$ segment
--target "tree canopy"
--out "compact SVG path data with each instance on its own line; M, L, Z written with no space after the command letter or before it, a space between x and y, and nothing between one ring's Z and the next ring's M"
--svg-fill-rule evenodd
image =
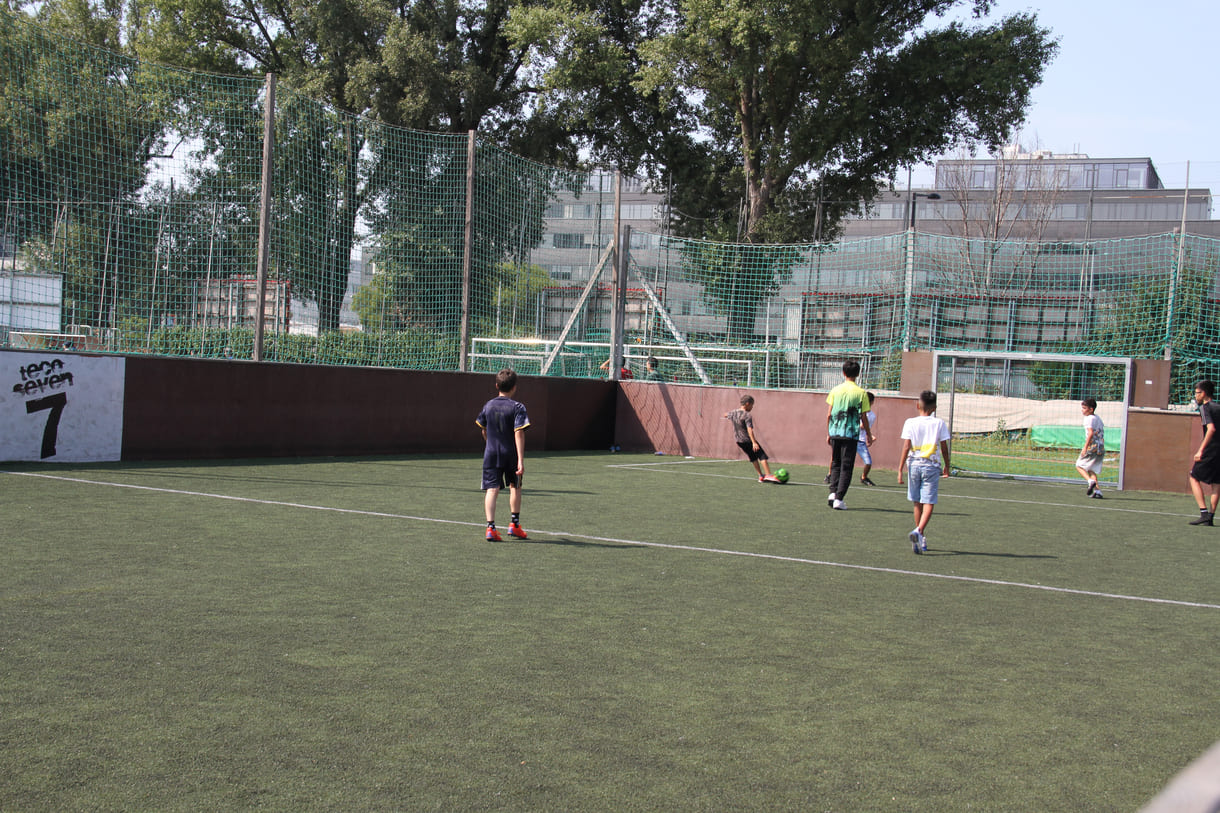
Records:
M1057 44L1032 13L1020 13L985 23L991 0L544 0L312 2L260 0L138 0L98 2L90 14L90 0L49 0L39 13L90 22L94 38L116 41L115 20L126 20L125 43L142 59L220 73L277 73L286 85L346 112L409 128L455 133L477 128L483 138L524 157L574 166L582 160L645 171L672 187L681 230L688 234L764 243L832 237L840 220L900 170L961 144L1000 145L1018 126ZM947 21L949 14L972 11L972 22Z
M641 48L648 58L636 84L670 98L694 99L699 130L720 152L734 152L739 164L726 181L736 181L745 203L744 238L757 243L810 238L820 217L822 236L830 236L841 217L875 195L879 183L893 178L899 168L923 161L960 142L999 146L1022 120L1031 94L1058 46L1031 13L1014 14L992 24L951 22L936 28L937 18L964 4L959 0L750 0L676 0L674 25ZM989 4L980 0L972 5L976 16L986 14Z
M550 165L609 164L667 182L680 234L730 241L783 243L833 237L840 220L904 167L966 142L998 146L1022 120L1032 90L1058 46L1030 13L985 23L990 0L659 0L490 0L470 4L452 0L340 0L322 4L294 0L47 0L29 6L45 23L139 58L142 65L167 64L222 74L277 74L293 99L277 127L277 217L295 227L296 241L277 245L278 274L318 304L321 330L336 330L358 222L390 226L403 222L405 202L423 200L464 171L464 152L441 142L408 151L372 123L452 135L478 129L481 144ZM234 112L204 105L189 110L162 96L141 137L132 157L145 159L172 130L196 136L205 149L193 173L201 195L213 176L241 176L233 207L211 200L209 233L249 222L251 211L236 201L254 188L248 155L257 132L256 98L245 91L241 124L228 122ZM402 277L391 289L440 290L454 273L456 198L416 229L383 240L383 267ZM540 239L546 199L525 189L543 168L515 167L490 207L517 200L528 212L484 228L476 242L474 298L488 300L498 268L512 250ZM740 261L714 263L724 284L708 285L737 307L764 293L731 282ZM457 303L445 301L433 324L449 331L459 315ZM970 24L943 20L961 6L979 17ZM137 159L128 189L143 177L144 165ZM327 109L294 115L318 101ZM783 261L763 263L782 277Z

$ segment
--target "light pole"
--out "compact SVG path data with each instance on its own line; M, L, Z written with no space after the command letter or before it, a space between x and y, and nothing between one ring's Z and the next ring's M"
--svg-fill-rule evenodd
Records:
M910 349L911 321L911 308L914 278L916 211L916 200L921 197L931 200L939 200L941 196L937 192L923 193L917 193L909 188L909 224L907 238L907 249L903 318L903 337L902 348L904 353Z
M936 192L924 193L918 193L911 191L909 193L909 229L913 231L916 226L916 203L918 198L925 198L929 200L938 200L942 197Z

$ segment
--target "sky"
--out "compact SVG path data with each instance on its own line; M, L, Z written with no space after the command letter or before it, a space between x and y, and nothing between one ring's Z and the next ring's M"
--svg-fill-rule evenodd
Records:
M1021 140L1023 145L1063 153L1082 153L1094 158L1151 158L1166 188L1183 188L1189 161L1190 187L1208 187L1220 200L1220 4L1213 0L1174 0L1164 4L1118 0L996 0L990 19L1031 10L1059 42L1060 52L1045 70L1043 83L1034 90ZM912 185L929 186L933 176L931 167L915 167Z

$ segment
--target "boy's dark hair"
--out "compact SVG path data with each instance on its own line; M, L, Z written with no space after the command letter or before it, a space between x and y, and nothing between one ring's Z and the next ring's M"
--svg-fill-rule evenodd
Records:
M856 378L860 372L860 365L857 360L852 359L844 362L842 369L843 375L847 378Z
M1091 397L1086 397L1081 401L1082 405L1086 406L1095 411L1097 406L1097 402L1096 399L1090 396Z
M930 413L935 411L937 402L937 396L935 392L930 390L925 390L920 393L919 400L920 404L924 411Z
M1215 392L1215 382L1209 379L1204 379L1197 382L1195 389L1202 391L1209 399L1214 398Z
M866 392L866 394L870 407L875 400L875 394L872 392Z
M496 387L498 392L503 393L510 392L517 384L518 377L516 371L510 368L504 368L496 375Z
M739 402L742 406L749 404L753 404L755 400L752 396L747 394L740 397Z
M658 361L655 357L650 355L647 359L646 362L647 367L652 368L656 367Z

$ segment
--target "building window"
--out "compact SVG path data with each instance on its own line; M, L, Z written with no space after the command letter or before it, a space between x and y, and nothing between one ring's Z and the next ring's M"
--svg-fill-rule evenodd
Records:
M556 233L552 235L554 248L573 249L577 249L586 247L585 235L582 233Z
M654 220L656 207L652 204L623 204L621 217L626 220Z

